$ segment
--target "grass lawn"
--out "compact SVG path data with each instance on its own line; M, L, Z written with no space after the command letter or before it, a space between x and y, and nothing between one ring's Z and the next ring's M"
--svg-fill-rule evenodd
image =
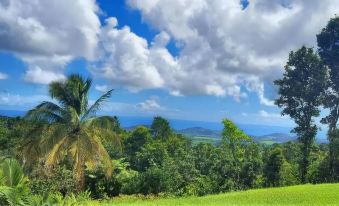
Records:
M259 206L266 205L303 205L308 206L312 205L316 206L321 205L339 205L339 184L324 184L320 185L307 185L276 188L251 190L239 192L234 192L223 194L200 197L170 198L148 199L142 199L134 197L126 197L113 199L111 202L102 203L99 205L110 206L128 206L132 205L145 206L174 206L179 205L206 206L214 206L245 205L255 205Z

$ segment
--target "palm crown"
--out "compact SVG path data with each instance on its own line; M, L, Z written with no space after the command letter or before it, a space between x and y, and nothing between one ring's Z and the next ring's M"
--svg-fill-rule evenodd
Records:
M79 186L82 187L84 183L84 172L85 168L92 169L103 168L108 176L112 173L112 164L109 156L103 145L102 141L115 141L118 145L120 142L119 138L113 131L113 127L115 119L107 116L97 117L95 115L102 103L111 96L112 89L105 93L90 106L88 100L88 95L92 82L90 79L85 79L78 75L71 75L65 81L59 82L54 82L49 85L49 95L59 103L45 101L38 105L27 113L26 117L31 120L47 122L38 132L38 138L31 139L26 146L25 151L28 155L25 155L26 161L36 160L35 157L43 157L44 163L48 168L58 163L63 160L67 160L73 165L73 169L75 176L79 181Z

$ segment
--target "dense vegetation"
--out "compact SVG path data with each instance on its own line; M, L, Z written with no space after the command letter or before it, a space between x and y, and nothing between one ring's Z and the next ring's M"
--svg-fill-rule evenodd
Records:
M136 194L149 195L185 196L190 195L196 196L257 188L286 186L307 183L330 183L339 181L339 131L336 126L339 116L339 91L337 87L339 66L338 58L339 54L339 17L331 20L317 37L319 46L318 52L311 48L304 47L290 54L283 78L274 82L279 88L276 104L283 109L282 115L288 115L297 123L293 131L298 137L298 141L281 144L265 145L256 143L230 120L226 119L222 122L224 126L221 143L216 144L202 143L194 144L188 139L172 130L168 121L161 117L155 117L150 128L140 126L131 131L126 131L120 127L118 118L109 116L96 117L96 112L100 109L100 105L112 95L112 89L104 94L90 106L88 96L91 86L91 80L77 75L70 75L66 81L50 83L49 90L53 102L43 102L28 112L24 118L13 118L1 117L0 122L0 201L1 205L75 204L85 202L91 198L100 199L122 195L132 195ZM322 119L322 123L329 125L328 138L330 143L318 145L314 141L319 128L314 119L320 116L320 107L328 108L329 114Z

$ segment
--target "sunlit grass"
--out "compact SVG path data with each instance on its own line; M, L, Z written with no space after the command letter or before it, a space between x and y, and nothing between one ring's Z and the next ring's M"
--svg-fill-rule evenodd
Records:
M212 195L201 197L168 198L161 198L145 199L134 197L130 197L116 198L109 202L103 203L101 205L109 206L113 205L122 206L136 205L141 206L174 206L179 205L210 206L253 205L259 206L264 205L315 205L339 205L339 184L323 184L321 185L308 185L296 186L277 188L261 189L227 193L226 194Z

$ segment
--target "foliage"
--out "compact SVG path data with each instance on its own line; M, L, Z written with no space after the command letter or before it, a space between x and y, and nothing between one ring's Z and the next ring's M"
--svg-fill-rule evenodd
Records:
M133 169L138 168L136 156L136 153L141 151L141 150L145 144L151 140L151 135L146 127L140 126L133 130L133 131L130 135L125 141L124 143L125 147L125 152L128 159L131 164L131 166Z
M160 138L167 139L171 136L172 132L171 128L170 127L169 122L165 119L159 116L156 117L155 116L151 126L151 130L150 130L153 137L154 138Z
M321 120L322 123L327 124L329 128L328 133L328 138L330 143L329 154L329 164L330 175L333 182L337 179L339 175L339 170L336 166L336 162L338 162L338 156L336 156L335 151L339 149L334 147L338 137L336 134L337 124L339 117L339 61L338 57L339 53L339 16L330 20L326 26L326 27L322 29L321 33L317 35L318 48L319 54L324 62L328 67L330 76L329 87L326 89L322 103L325 108L329 109L329 114Z
M76 181L73 177L72 171L68 169L63 165L58 165L53 168L49 170L42 166L44 165L38 165L30 174L30 180L29 184L31 192L38 195L44 195L47 193L59 193L65 196L66 194L77 193L77 185Z
M261 187L263 183L262 172L263 174L263 160L262 155L260 150L260 146L254 143L250 143L252 144L247 145L244 155L244 162L242 166L240 177L242 184L244 189Z
M265 184L268 186L272 186L274 187L281 186L282 176L282 170L284 163L285 160L284 159L281 148L277 147L278 148L274 148L270 153L264 169Z
M240 175L242 166L243 166L245 154L245 145L251 141L251 138L248 136L234 124L231 120L225 119L223 120L224 128L222 134L223 146L224 144L225 149L229 149L231 153L233 159L232 164L233 169L234 167L234 177L233 177L236 184L236 185L240 186Z
M285 72L282 79L277 80L274 82L279 88L279 97L275 102L279 107L283 108L282 115L289 115L294 120L297 125L292 131L298 135L299 140L302 144L301 150L303 155L300 164L301 179L304 184L306 181L306 176L308 167L310 163L310 153L317 131L317 127L314 121L314 117L318 117L320 113L319 107L321 104L321 96L327 85L327 70L320 58L314 51L312 48L303 47L295 52L292 51L289 56L289 59L285 67Z
M14 159L6 159L1 162L0 169L0 203L3 205L14 205L12 206L21 205L26 205L28 202L29 189L27 185L28 180L25 176L22 168L20 164Z
M66 159L72 164L75 178L79 183L79 190L84 188L85 167L93 170L99 167L105 170L106 176L110 176L112 172L112 166L110 157L102 143L103 140L115 141L119 145L119 137L115 134L113 130L116 126L116 122L109 117L95 117L95 114L98 110L103 102L111 96L112 89L104 94L90 106L88 102L88 93L92 83L91 79L84 79L78 75L72 75L64 82L54 82L49 85L49 92L51 97L56 100L59 104L52 102L43 102L27 113L26 117L31 120L47 122L48 123L43 129L39 138L30 138L25 149L25 158L33 160L37 157L44 157L46 167L50 168Z
M73 193L68 194L65 196L59 193L53 193L47 194L43 196L35 195L31 197L30 196L29 205L32 206L36 206L47 205L45 206L53 205L58 206L56 205L71 206L78 206L83 205L81 206L88 205L97 205L92 202L90 197L90 193L85 191L80 193L76 195Z

